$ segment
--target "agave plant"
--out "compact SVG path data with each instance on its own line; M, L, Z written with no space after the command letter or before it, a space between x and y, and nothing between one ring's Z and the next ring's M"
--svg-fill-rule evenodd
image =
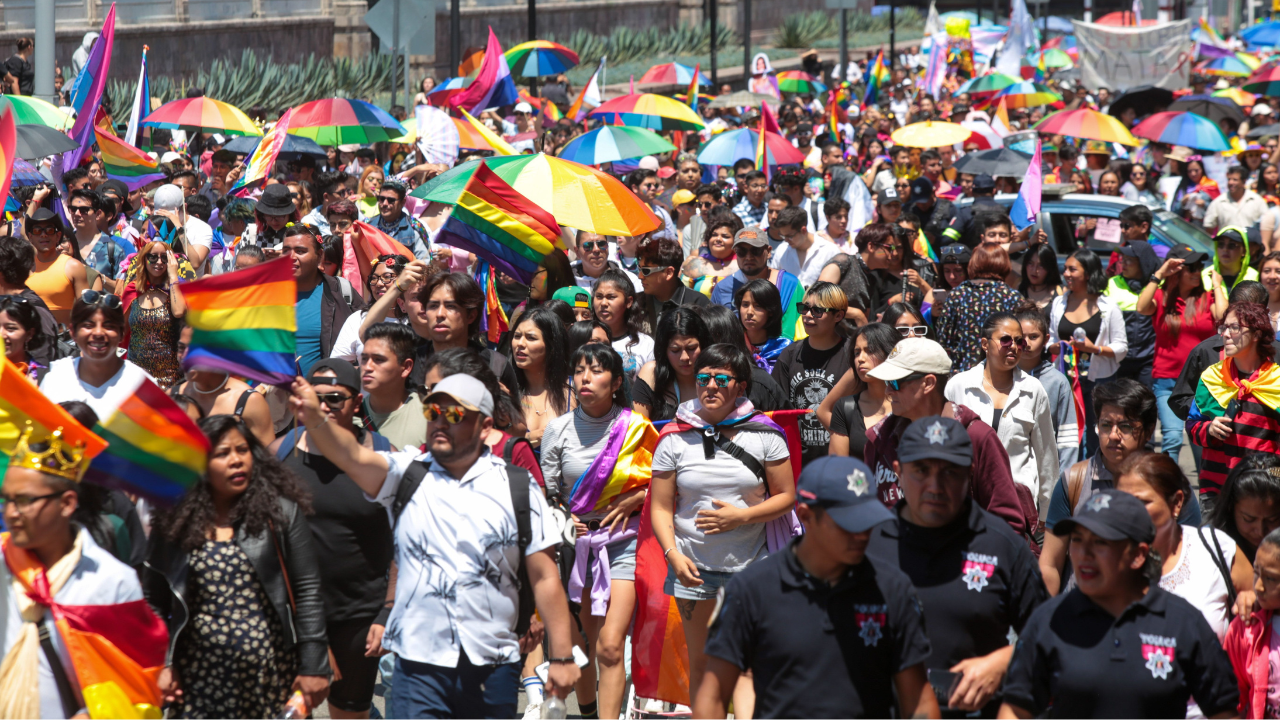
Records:
M774 46L781 48L808 48L821 41L836 37L839 33L838 15L819 11L791 15L785 18L774 34ZM888 14L873 15L866 13L849 13L847 27L850 33L883 32L889 30L890 20ZM903 7L896 10L896 27L900 30L915 30L923 27L923 18L916 7Z
M694 25L684 24L666 31L653 27L637 30L627 27L616 27L609 36L601 36L582 29L576 31L563 41L551 36L547 39L560 42L577 52L583 64L590 65L598 62L600 57L607 55L611 64L619 64L639 59L695 54L710 51L710 23L703 23ZM722 48L741 44L733 29L721 24L717 24L717 46Z

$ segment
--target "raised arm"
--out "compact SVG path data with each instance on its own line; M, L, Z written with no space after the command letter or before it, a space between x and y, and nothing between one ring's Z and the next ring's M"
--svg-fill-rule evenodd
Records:
M308 430L308 444L316 449L348 475L363 492L372 497L377 496L382 489L389 467L387 459L382 455L359 444L353 434L329 422L329 417L319 408L319 401L311 385L300 377L293 382L290 406L298 420Z

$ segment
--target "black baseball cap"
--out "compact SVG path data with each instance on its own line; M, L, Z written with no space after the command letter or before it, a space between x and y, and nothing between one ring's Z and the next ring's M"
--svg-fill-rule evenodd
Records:
M972 250L968 246L961 243L953 243L944 246L941 250L940 264L956 264L967 265L972 258Z
M1166 259L1178 259L1183 260L1185 264L1202 264L1209 259L1209 254L1198 251L1183 242L1172 246L1166 255Z
M967 467L971 465L973 457L972 444L969 434L963 425L955 419L938 416L929 416L915 421L905 430L899 442L898 453L898 460L903 463L929 459L942 460Z
M1135 258L1140 257L1138 253L1139 246L1145 246L1149 247L1149 243L1145 241L1131 241L1126 245L1115 248L1115 251L1122 255Z
M1106 540L1113 541L1127 539L1137 542L1152 543L1155 537L1154 526L1144 504L1133 495L1114 489L1105 489L1088 498L1076 515L1058 522L1053 529L1055 536L1066 536L1077 526L1083 527Z
M881 190L877 195L877 204L882 206L893 203L903 203L902 197L897 192L895 188L891 187Z
M994 178L989 174L984 173L975 176L973 183L973 190L978 191L994 191L996 184Z
M336 358L330 358L321 360L312 366L308 375L307 382L311 384L336 385L351 389L355 393L360 393L362 389L359 373L350 361ZM334 373L334 378L322 377L317 377L318 372L329 371Z
M797 484L797 501L813 507L822 507L842 530L852 533L867 532L884 521L893 519L893 515L879 499L871 470L863 463L853 458L840 456L824 456L804 465Z

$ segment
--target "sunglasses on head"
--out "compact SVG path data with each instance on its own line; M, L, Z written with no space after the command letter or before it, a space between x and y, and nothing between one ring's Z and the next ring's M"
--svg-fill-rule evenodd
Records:
M951 245L942 247L942 256L953 255L962 255L970 252L969 248L962 246L960 247L950 246Z
M121 298L113 294L92 290L85 290L81 295L81 301L88 305L97 306L112 310L121 308L122 303Z
M700 373L695 376L695 380L698 387L708 387L709 385L720 388L727 388L730 381L735 381L739 380L737 377L725 374L716 374Z
M449 425L455 425L461 422L464 418L466 414L466 409L456 405L442 405L435 403L430 403L424 409L424 415L429 422L434 422L443 416L445 422Z
M15 295L0 295L0 311L4 311L11 307L21 306L22 307L27 307L31 305L29 299Z

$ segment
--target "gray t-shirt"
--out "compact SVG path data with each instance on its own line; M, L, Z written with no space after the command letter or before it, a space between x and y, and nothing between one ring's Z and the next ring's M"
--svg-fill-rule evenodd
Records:
M719 500L740 508L754 507L768 498L767 488L743 463L717 446L713 459L706 459L700 433L694 430L665 436L656 449L652 467L654 472L676 471L675 538L679 552L692 560L698 568L724 572L739 572L764 552L766 539L764 523L746 524L726 533L707 535L696 527L698 511L717 509L712 500ZM785 440L775 432L739 431L731 440L763 464L788 458L789 454Z
M621 412L621 408L616 405L602 418L594 418L588 415L580 408L551 420L545 428L542 441L540 462L547 491L558 490L566 502L576 480L588 469L595 458L605 451L611 425ZM606 513L601 512L581 516L582 520L598 519Z

